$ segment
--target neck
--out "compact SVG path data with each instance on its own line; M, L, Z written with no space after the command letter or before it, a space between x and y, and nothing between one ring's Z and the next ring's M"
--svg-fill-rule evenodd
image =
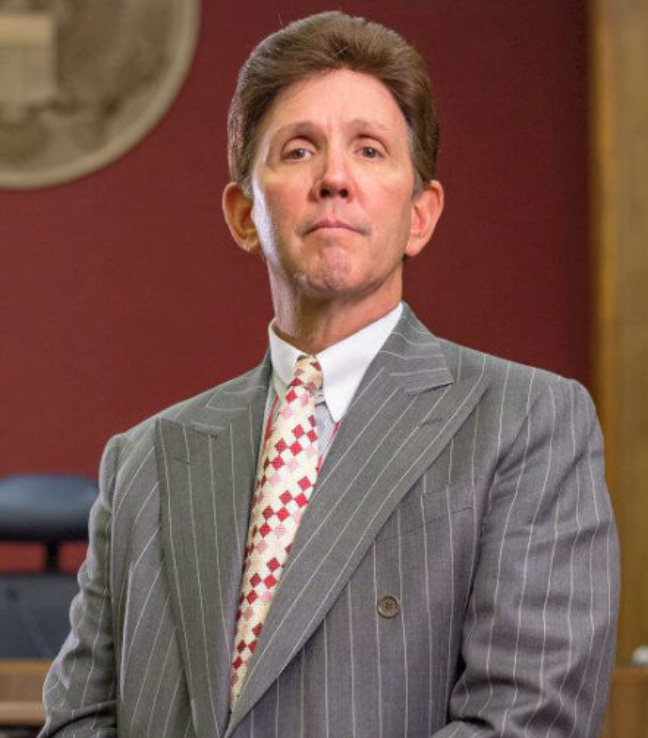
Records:
M379 302L363 303L341 305L337 300L336 303L315 303L303 302L298 306L280 306L275 300L275 320L274 329L281 338L305 353L311 355L318 353L361 330L368 325L381 318L397 306L400 301L400 294L394 299Z

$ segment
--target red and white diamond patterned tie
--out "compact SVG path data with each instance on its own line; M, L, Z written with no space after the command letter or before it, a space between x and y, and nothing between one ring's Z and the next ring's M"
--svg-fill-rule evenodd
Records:
M318 440L315 416L315 396L322 384L322 372L319 364L314 356L301 356L296 363L293 378L279 407L264 446L251 513L242 583L237 612L237 626L231 676L231 706L233 710L240 691L298 526L313 489L318 471Z

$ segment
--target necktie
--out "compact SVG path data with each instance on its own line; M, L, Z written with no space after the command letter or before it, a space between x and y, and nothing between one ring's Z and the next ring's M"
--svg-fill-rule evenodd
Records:
M315 417L315 396L322 384L321 368L314 356L301 356L296 363L294 374L275 416L264 445L253 502L247 541L245 562L237 612L237 626L231 676L231 706L233 710L240 691L298 526L315 484L318 470L318 438Z

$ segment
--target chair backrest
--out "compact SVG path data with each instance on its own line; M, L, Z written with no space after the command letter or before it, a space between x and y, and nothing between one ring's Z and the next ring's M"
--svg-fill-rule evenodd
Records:
M87 477L59 474L31 474L6 477L0 480L0 539L5 541L43 544L47 550L46 572L0 574L0 659L52 659L69 631L69 604L78 589L74 575L58 572L58 546L64 542L86 540L89 511L98 494L97 483Z
M96 481L83 476L62 474L21 474L0 479L0 540L19 542L39 542L46 546L47 554L46 570L56 570L58 566L58 546L65 541L86 540L89 511L98 494Z
M75 575L59 573L0 574L0 660L51 659L56 655L70 630L69 610L71 601L78 591L78 587Z

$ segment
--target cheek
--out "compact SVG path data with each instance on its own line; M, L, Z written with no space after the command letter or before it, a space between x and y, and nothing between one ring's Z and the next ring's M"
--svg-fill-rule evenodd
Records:
M410 217L413 200L413 183L401 176L396 175L391 177L384 177L378 187L374 181L367 190L367 205L375 212L382 215L385 220L389 221L396 217L399 221Z
M393 210L393 227L408 231L412 221L413 209L412 190L394 187L393 191L390 195L390 200Z
M263 210L263 218L266 223L272 223L275 231L293 230L300 220L299 194L297 188L291 188L285 187L267 188L260 206L259 211Z

